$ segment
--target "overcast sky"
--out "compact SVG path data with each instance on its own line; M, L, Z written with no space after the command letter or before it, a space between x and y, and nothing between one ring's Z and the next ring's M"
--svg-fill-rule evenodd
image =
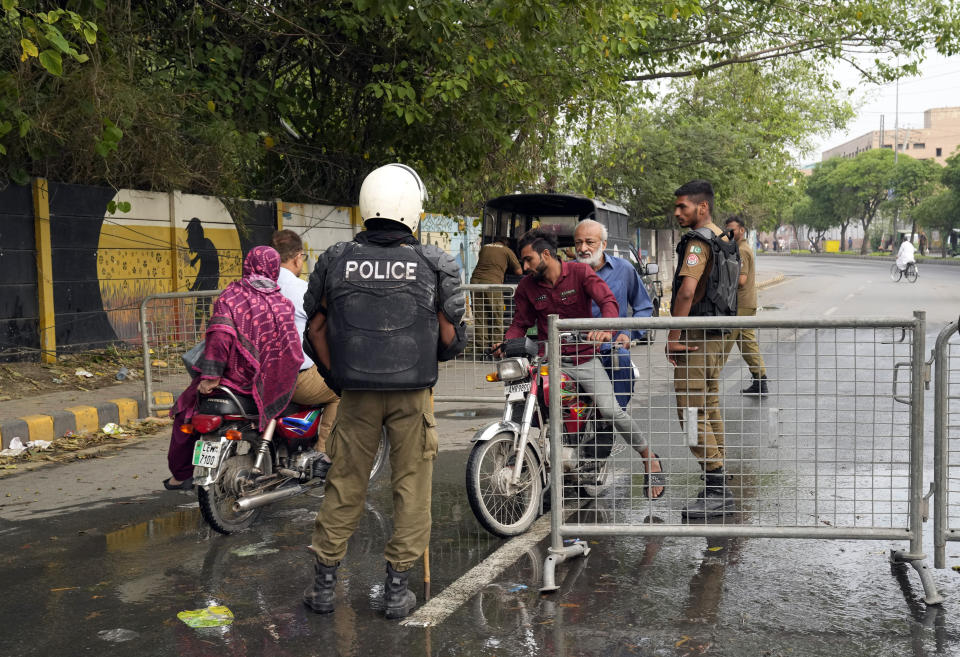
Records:
M899 105L899 124L901 128L923 128L923 112L929 108L960 106L960 56L946 58L934 53L920 66L921 76L900 80ZM856 97L864 101L856 116L844 131L836 132L818 141L816 150L805 157L802 163L807 164L820 161L822 152L880 127L880 116L885 116L885 130L894 130L897 107L896 82L883 85L864 85ZM857 73L848 65L842 64L837 67L837 77L843 84L859 85Z

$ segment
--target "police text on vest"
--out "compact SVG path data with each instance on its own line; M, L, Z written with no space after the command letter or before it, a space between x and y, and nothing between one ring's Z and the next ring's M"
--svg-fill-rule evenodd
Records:
M405 261L384 261L376 260L372 261L366 260L362 261L348 260L345 266L345 277L347 281L395 280L416 280L416 273L417 263Z

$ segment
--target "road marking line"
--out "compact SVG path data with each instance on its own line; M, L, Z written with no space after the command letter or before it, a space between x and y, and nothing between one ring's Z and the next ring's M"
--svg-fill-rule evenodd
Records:
M845 301L852 299L855 295L855 293L850 293L844 298L844 302Z
M503 572L508 567L550 533L550 513L546 513L533 524L528 531L510 540L476 566L462 576L399 624L406 626L430 627L438 625Z
M834 313L838 308L836 307L832 307L825 311L824 315L830 315Z

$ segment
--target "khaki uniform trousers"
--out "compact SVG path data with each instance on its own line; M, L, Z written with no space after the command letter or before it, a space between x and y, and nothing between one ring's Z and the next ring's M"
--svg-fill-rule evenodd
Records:
M756 329L733 329L731 333L724 335L723 355L722 364L725 364L729 356L732 346L736 343L744 361L746 362L753 377L758 378L766 375L765 365L759 349ZM756 308L738 308L737 316L756 316Z
M504 319L504 295L502 291L472 292L473 309L476 320L475 342L474 349L479 357L494 345L502 342L506 331L506 325Z
M345 390L342 395L342 406L326 448L333 462L327 476L325 495L316 518L311 547L324 565L332 566L341 561L347 550L347 544L363 513L370 472L381 437L381 426L386 427L390 450L391 481L394 507L393 521L394 531L385 547L384 556L397 572L410 570L428 546L431 529L432 472L438 446L438 436L432 408L432 389L416 390L388 391Z
M340 399L333 390L329 388L324 379L319 373L317 367L313 366L300 372L297 379L292 401L299 404L311 406L324 405L323 413L317 431L318 440L316 450L326 453L326 443L336 419Z
M719 388L723 354L723 334L719 331L689 330L682 334L681 343L687 346L697 346L698 350L674 355L677 364L674 371L674 386L676 393L678 415L682 424L685 407L697 408L697 423L698 445L690 449L701 463L705 471L712 471L723 466L724 458L724 429L719 404Z

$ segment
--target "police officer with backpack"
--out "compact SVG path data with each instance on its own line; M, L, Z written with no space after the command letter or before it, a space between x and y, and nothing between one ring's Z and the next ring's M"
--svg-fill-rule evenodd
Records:
M405 618L417 602L408 585L409 572L428 546L431 527L431 489L433 464L438 448L436 424L432 411L432 387L438 379L438 362L454 358L465 347L464 298L459 283L459 269L452 257L435 246L423 245L413 236L421 218L427 193L417 172L403 164L391 164L376 169L365 178L360 191L359 208L366 229L349 242L334 244L319 258L310 279L303 306L309 319L304 347L327 381L342 396L338 416L326 448L333 462L327 476L325 495L316 519L311 548L314 555L315 577L303 595L304 603L318 614L334 612L337 569L363 511L370 470L383 428L389 441L394 505L394 531L385 548L387 578L384 587L384 610L387 618Z
M679 416L682 422L684 409L692 407L697 409L697 447L690 447L704 471L704 488L695 499L683 509L683 515L690 520L712 517L735 511L735 500L726 485L724 471L724 429L719 404L719 387L723 353L723 335L721 330L673 329L667 334L666 357L675 366L674 381ZM735 315L740 262L736 243L712 221L714 197L712 186L707 180L693 180L675 190L675 217L681 227L689 229L682 237L677 247L678 262L672 285L671 317Z

